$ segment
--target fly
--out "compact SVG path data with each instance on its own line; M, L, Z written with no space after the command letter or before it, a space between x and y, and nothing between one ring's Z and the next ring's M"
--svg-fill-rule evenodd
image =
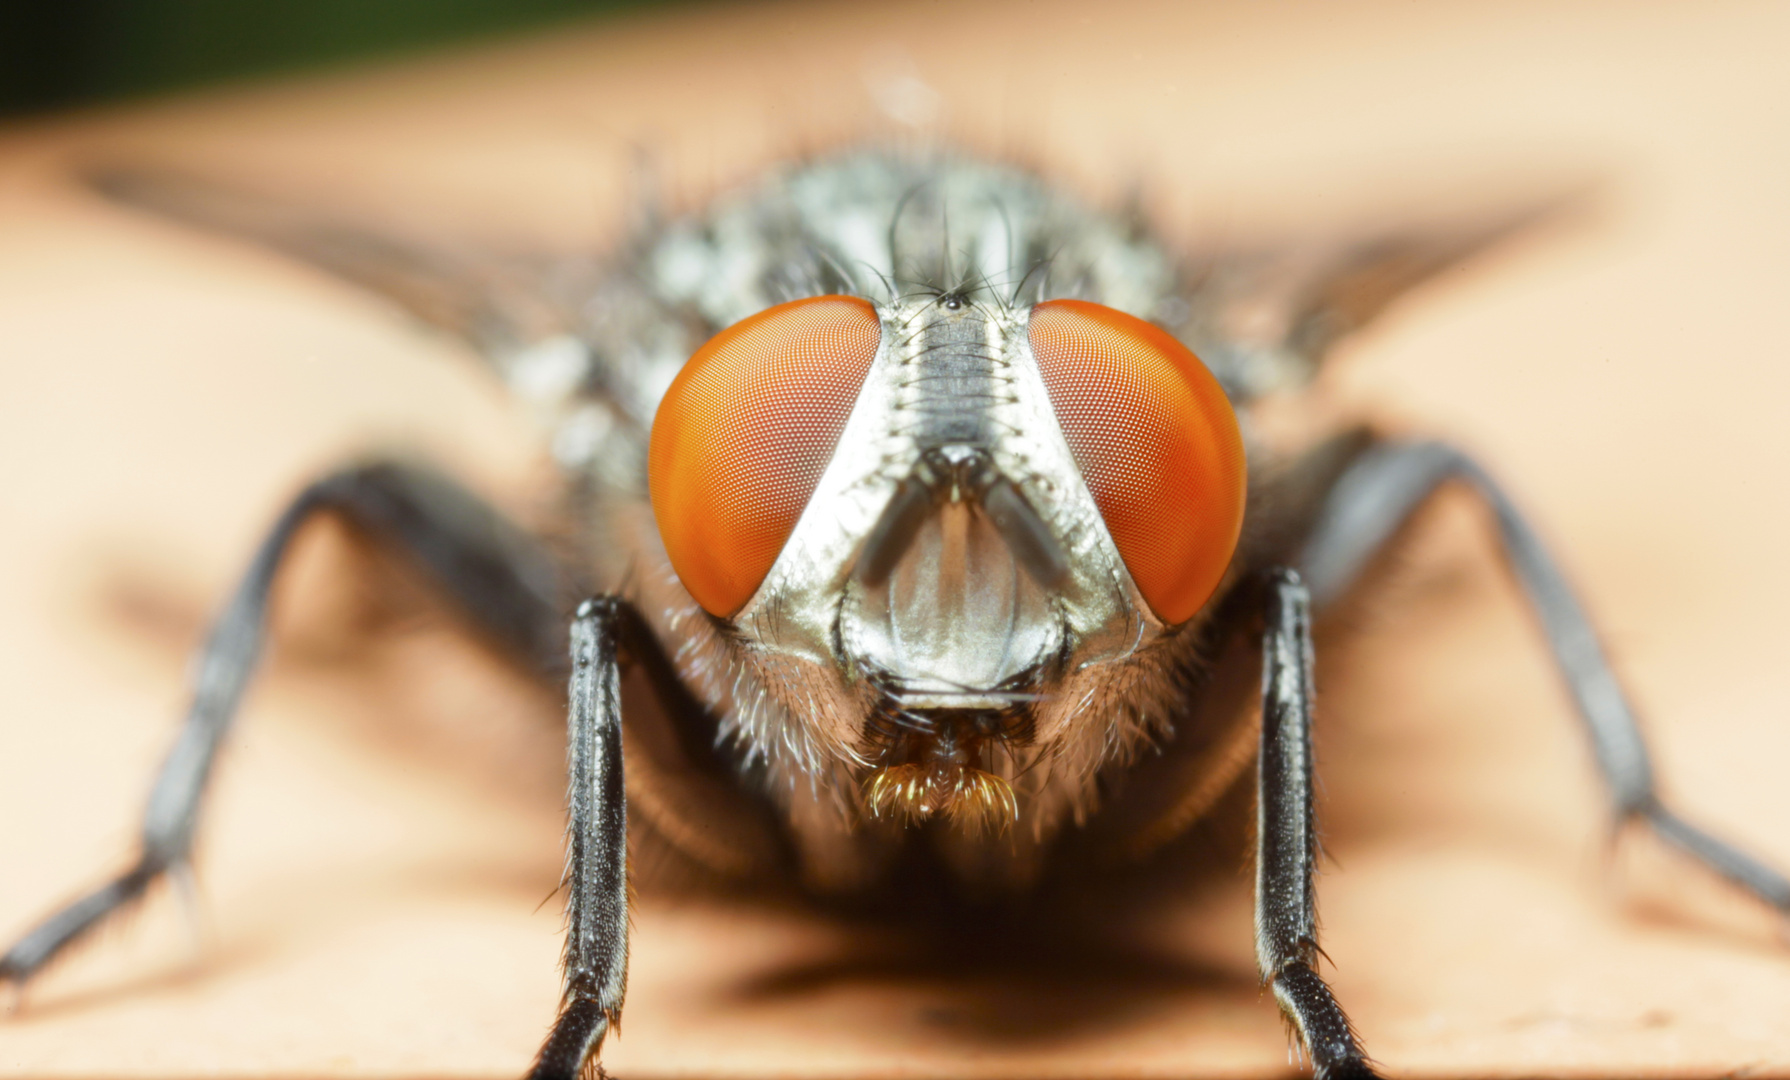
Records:
M415 560L475 627L545 679L569 680L565 981L563 1001L532 1075L570 1079L593 1067L622 1010L626 981L630 841L650 835L723 878L785 876L822 898L873 896L918 855L951 889L1015 904L1086 836L1109 858L1140 862L1165 847L1254 770L1257 965L1319 1077L1374 1075L1356 1032L1317 971L1311 618L1351 588L1412 512L1445 484L1466 484L1492 507L1506 557L1576 703L1620 821L1638 821L1741 888L1790 913L1790 881L1662 806L1633 713L1578 602L1530 527L1483 468L1454 448L1347 426L1288 443L1257 422L1257 406L1306 385L1332 347L1415 285L1524 223L1524 215L1308 252L1176 257L1136 218L1089 209L1024 171L968 158L863 152L799 164L688 219L653 224L608 267L463 257L155 172L116 172L95 181L118 199L265 242L371 288L474 344L507 383L548 417L564 483L556 548L507 521L449 479L411 464L367 462L316 480L281 515L203 646L188 718L154 785L133 866L29 931L0 960L0 979L18 984L189 860L207 781L261 647L268 591L293 536L317 514L332 514ZM647 723L715 748L724 800L676 768L625 776L621 746ZM1223 664L1257 667L1261 707L1219 717L1198 708ZM767 841L708 842L704 814L767 822ZM626 667L641 669L660 707L630 708L621 681Z

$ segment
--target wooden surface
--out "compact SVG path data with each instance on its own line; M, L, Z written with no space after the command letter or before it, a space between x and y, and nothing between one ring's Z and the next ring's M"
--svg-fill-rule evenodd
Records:
M1646 713L1667 791L1695 818L1790 867L1786 465L1790 463L1790 79L1782 60L1790 16L1785 5L906 3L691 7L425 61L11 127L0 141L0 772L0 935L8 937L127 856L135 815L183 700L183 656L279 506L307 476L348 454L394 445L434 457L526 513L537 438L461 354L365 298L269 257L99 204L63 179L73 159L152 157L370 210L404 225L576 248L610 241L649 171L675 207L782 154L912 119L968 144L1010 149L1099 198L1139 179L1171 231L1186 238L1281 233L1566 183L1594 183L1591 212L1458 273L1351 347L1329 390L1337 401L1406 428L1456 438L1494 465L1560 548ZM203 841L196 947L169 893L33 987L23 1011L0 1022L0 1072L10 1076L514 1076L533 1051L556 1001L560 808L554 707L434 620L374 633L337 571L367 567L320 534L281 592L280 643L224 764ZM1773 920L1648 843L1624 842L1613 861L1588 754L1469 504L1454 499L1429 516L1386 593L1324 642L1321 759L1330 863L1320 885L1330 971L1373 1053L1396 1075L1773 1073L1790 1068L1790 964ZM1264 1076L1289 1069L1280 1022L1252 982L1248 878L1226 870L1140 931L1147 958L1093 958L1063 980L1042 964L988 964L952 974L905 962L901 943L861 928L724 903L646 903L637 915L627 1024L604 1058L617 1076Z

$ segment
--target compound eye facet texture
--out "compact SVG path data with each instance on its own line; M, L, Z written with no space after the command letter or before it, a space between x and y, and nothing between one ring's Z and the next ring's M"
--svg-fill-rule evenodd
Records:
M1196 356L1166 331L1140 319L1092 302L1054 299L1032 308L1028 340L1069 446L1117 548L1138 589L1157 616L1170 625L1185 622L1210 598L1228 567L1241 528L1246 488L1246 463L1236 418L1221 386Z
M881 324L872 303L852 296L823 296L782 304L740 321L712 338L688 360L660 403L651 432L648 467L650 501L670 560L684 586L706 611L724 618L740 610L759 587L797 523L834 451L881 341Z

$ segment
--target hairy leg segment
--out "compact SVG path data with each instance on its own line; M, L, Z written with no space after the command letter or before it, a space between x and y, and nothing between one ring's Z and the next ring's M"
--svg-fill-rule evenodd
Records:
M536 1080L573 1080L595 1058L608 1031L619 1019L626 986L628 913L627 836L620 702L621 656L649 632L631 607L618 598L602 595L581 605L571 629L572 670L569 689L568 742L567 919L564 953L564 988L559 1015L529 1075Z
M1305 585L1294 570L1278 570L1268 575L1263 653L1263 697L1258 779L1255 928L1259 971L1311 1059L1316 1076L1323 1080L1375 1076L1345 1014L1316 969L1318 949L1314 876L1319 852L1314 809L1314 772L1311 733L1313 702L1310 602Z

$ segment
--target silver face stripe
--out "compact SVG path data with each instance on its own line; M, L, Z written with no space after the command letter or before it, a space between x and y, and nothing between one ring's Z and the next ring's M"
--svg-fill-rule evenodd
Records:
M1059 657L1071 668L1125 656L1162 629L1137 593L1073 460L1025 338L1027 313L984 302L944 301L928 296L882 306L884 342L818 488L768 577L733 623L751 645L829 667L847 681L872 675L913 693L900 695L906 708L998 708L1012 701L1000 688ZM864 543L902 481L912 475L926 450L981 452L1024 495L1067 556L1068 575L1048 591L1028 576L968 501L953 498L931 515L886 588L868 588L851 575ZM918 588L930 593L931 604L911 595Z

